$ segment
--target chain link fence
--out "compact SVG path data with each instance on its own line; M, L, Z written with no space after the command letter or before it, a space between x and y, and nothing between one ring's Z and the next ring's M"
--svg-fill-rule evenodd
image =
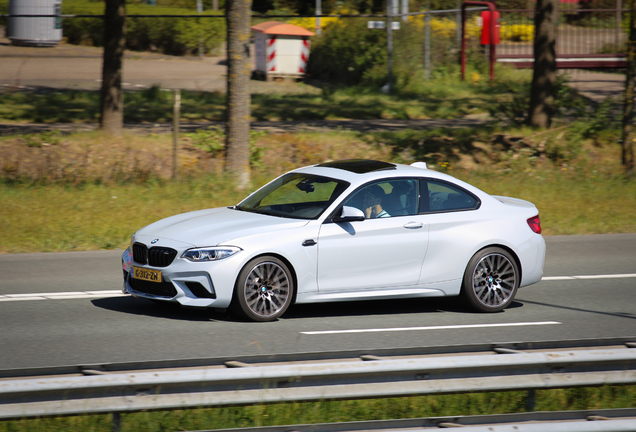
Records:
M343 9L340 14L320 17L320 34L308 38L309 59L306 65L306 77L323 84L384 86L390 78L400 88L407 89L412 84L458 71L461 28L460 8L424 13L393 9L382 15L359 15ZM203 91L225 91L226 67L224 47L225 21L220 11L198 14L165 8L170 14L152 16L140 14L139 4L128 8L125 62L123 73L125 90L137 90L155 86ZM51 89L98 90L101 84L103 28L99 9L92 9L83 14L63 15L59 37L47 34L54 40L43 40L37 27L30 24L36 22L45 27L60 27L59 10L45 11L31 17L23 15L10 17L6 13L0 20L0 91ZM602 56L616 58L624 53L627 34L626 12L622 7L621 0L561 0L557 36L557 57L586 58L590 67L617 67L603 60ZM531 59L534 31L534 2L510 0L498 2L501 41L497 47L497 59L526 67ZM469 8L466 17L467 53L473 69L485 73L487 69L487 51L481 43L482 8ZM269 17L316 32L316 17ZM32 29L34 43L22 40L14 35L25 29ZM252 43L253 71L257 68L258 55ZM253 25L268 21L266 17L253 18ZM392 21L392 32L386 30L386 21ZM387 13L396 14L387 19Z

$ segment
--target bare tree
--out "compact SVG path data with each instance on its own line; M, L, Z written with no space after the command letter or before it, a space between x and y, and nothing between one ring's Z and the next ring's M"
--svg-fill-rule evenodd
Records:
M535 16L534 61L532 83L530 93L530 103L528 121L529 125L543 128L547 128L551 125L552 108L556 78L556 56L555 52L556 36L557 10L558 0L537 0Z
M100 98L100 128L106 132L115 135L121 135L123 128L123 103L122 80L122 63L125 41L125 0L105 0L105 13L103 22L104 28L104 46L101 93Z
M227 85L227 109L225 165L225 170L236 178L239 188L244 188L250 183L250 169L249 160L250 154L249 143L250 121L250 99L249 82L251 74L251 65L249 49L250 36L251 0L228 0L226 4L227 36L227 58L228 62Z
M622 133L622 163L627 177L632 177L634 174L634 153L633 149L635 136L633 131L635 86L636 82L636 0L629 0L630 6L630 29L629 38L627 42L627 67L624 108L623 112Z

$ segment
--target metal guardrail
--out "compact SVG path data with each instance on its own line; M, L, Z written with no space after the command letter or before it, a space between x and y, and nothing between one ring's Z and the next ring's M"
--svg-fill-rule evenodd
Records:
M348 350L287 353L176 359L130 362L85 364L7 369L0 369L0 378L16 378L20 377L80 374L86 374L86 370L108 373L176 368L188 368L218 366L225 366L229 361L250 364L268 364L288 362L356 359L357 358L367 359L377 357L417 356L483 353L504 353L508 350L521 351L594 348L601 348L627 346L636 349L636 336L624 336L622 337L535 341L527 342L482 343L462 345L449 345L397 348L356 349Z
M461 431L474 432L480 431L491 432L528 432L532 431L547 432L565 431L570 432L599 431L636 431L636 408L620 409L579 410L483 415L416 418L393 420L381 420L329 423L272 426L226 429L217 429L213 432L366 432L416 432L433 428L449 428L462 427ZM209 430L197 432L212 432Z
M146 410L162 410L294 401L388 397L485 391L527 390L636 383L636 350L625 348L578 350L523 353L508 349L503 351L515 355L469 355L426 358L386 359L375 357L369 361L252 366L236 362L228 364L229 368L202 368L190 370L155 371L84 376L0 380L0 419L99 413L119 413Z

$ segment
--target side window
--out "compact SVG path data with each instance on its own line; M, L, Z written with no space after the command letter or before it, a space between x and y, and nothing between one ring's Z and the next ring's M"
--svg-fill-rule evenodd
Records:
M356 191L352 196L345 201L343 205L357 208L364 212L367 219L411 215L417 214L418 181L409 179L396 179L372 183Z
M419 213L465 210L477 209L479 202L475 197L464 190L444 182L429 180L421 180L420 187L422 191L421 195Z

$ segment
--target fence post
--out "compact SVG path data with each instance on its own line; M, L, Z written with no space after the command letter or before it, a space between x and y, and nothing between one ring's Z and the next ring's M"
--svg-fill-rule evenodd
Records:
M622 0L616 0L616 13L615 17L616 21L615 26L615 40L616 50L620 49L621 40L621 31L622 9Z
M316 34L319 35L321 34L321 22L320 15L322 15L321 4L321 0L316 0L315 13L316 14L315 23Z
M430 57L431 59L430 50L431 50L430 43L430 36L431 20L430 13L425 14L425 79L428 81L430 78ZM430 12L430 0L427 0L426 8L427 12Z
M173 180L176 180L178 176L178 147L179 133L180 115L180 111L181 97L179 89L173 89L173 172L172 176Z
M204 55L204 50L203 41L201 37L199 38L199 42L198 53L200 58L203 59ZM197 13L200 14L203 12L202 0L197 0ZM198 21L197 24L200 24L200 21Z
M394 0L388 0L387 3L387 60L388 76L387 89L387 93L391 93L392 89L392 54L393 48L392 27L393 5Z

